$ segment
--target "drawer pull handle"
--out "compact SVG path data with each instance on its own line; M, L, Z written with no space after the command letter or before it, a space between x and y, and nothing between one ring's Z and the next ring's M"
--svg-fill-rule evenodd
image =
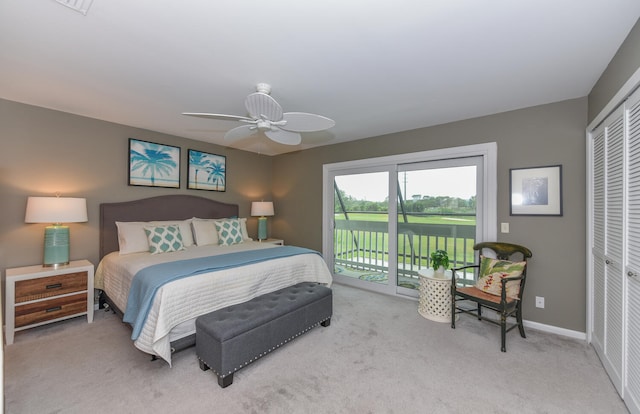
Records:
M53 307L45 310L46 313L58 311L62 309L62 307L60 306L55 306L57 307Z
M56 283L54 284L46 285L46 289L54 289L62 287L62 283Z

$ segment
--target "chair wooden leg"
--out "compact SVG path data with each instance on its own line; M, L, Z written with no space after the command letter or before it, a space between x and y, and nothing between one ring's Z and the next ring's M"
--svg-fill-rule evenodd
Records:
M451 309L451 328L454 329L455 329L455 321L456 309L456 305L455 296L452 295L451 304L452 304Z
M506 352L506 318L507 320L505 313L501 313L501 350L502 352Z
M519 331L522 338L526 338L522 319L522 315L521 308L518 308L516 315Z

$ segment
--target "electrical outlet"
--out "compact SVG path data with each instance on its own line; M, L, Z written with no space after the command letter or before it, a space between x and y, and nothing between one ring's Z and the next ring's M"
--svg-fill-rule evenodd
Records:
M545 306L545 301L544 297L542 297L536 296L536 307L539 308L544 308Z
M509 233L509 224L508 222L504 222L502 223L501 224L501 232L504 233Z

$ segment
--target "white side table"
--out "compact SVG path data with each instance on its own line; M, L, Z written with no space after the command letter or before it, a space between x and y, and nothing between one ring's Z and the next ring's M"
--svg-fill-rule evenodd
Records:
M444 277L435 277L433 268L421 269L417 272L420 278L418 312L425 318L438 322L451 322L451 281L452 273L449 269L445 271Z
M14 333L18 331L78 316L85 315L89 323L93 322L94 291L93 284L94 280L94 267L92 263L86 260L78 260L56 268L39 265L8 269L6 271L6 322L5 329L7 346L14 342Z

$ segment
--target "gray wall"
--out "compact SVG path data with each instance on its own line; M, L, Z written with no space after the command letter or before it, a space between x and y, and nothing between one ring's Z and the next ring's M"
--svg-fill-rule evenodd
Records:
M273 193L278 213L273 219L273 235L292 243L322 250L322 164L488 142L498 142L498 221L511 223L509 234L499 234L500 240L525 245L533 251L524 301L524 316L529 320L582 332L586 331L585 224L586 217L585 198L585 130L587 123L587 98L582 98L421 129L372 138L366 140L333 145L275 157L273 173ZM563 164L563 183L564 217L539 217L509 216L509 168L551 165ZM545 309L534 308L535 296L545 296Z
M621 88L624 84L640 67L640 20L638 20L621 46L593 88L588 97L588 122L591 122L608 103Z
M0 100L0 269L42 263L44 224L25 224L24 219L27 196L53 195L59 191L62 196L87 197L89 222L71 224L71 260L87 258L96 265L98 258L98 224L100 203L122 201L178 193L195 195L230 203L239 203L241 217L249 215L251 201L271 198L271 174L273 158L155 132L125 126L4 100ZM181 147L181 189L174 189L128 186L128 138L133 138ZM227 156L227 192L215 192L186 189L187 153L188 148ZM256 235L256 219L247 221L249 233Z
M288 154L271 158L200 142L7 101L0 100L0 269L41 262L44 225L24 223L24 211L28 195L48 195L59 192L66 196L87 197L90 222L71 225L71 259L87 258L96 264L98 256L98 207L100 203L179 193L196 194L226 202L239 203L241 216L248 216L251 201L273 197L277 215L271 219L271 235L284 238L288 244L296 244L321 250L322 236L322 164L494 141L498 143L498 222L510 222L511 232L500 236L501 240L524 244L534 251L524 305L525 319L578 331L585 331L586 297L585 252L585 128L640 65L640 22L636 24L588 97L561 102L437 126ZM510 168L563 164L564 217L509 217L508 181ZM127 144L130 137L182 147L183 187L179 190L127 186ZM185 190L187 148L227 155L228 192L223 193ZM545 309L534 308L534 296L546 297ZM249 220L249 232L255 234L255 220Z

